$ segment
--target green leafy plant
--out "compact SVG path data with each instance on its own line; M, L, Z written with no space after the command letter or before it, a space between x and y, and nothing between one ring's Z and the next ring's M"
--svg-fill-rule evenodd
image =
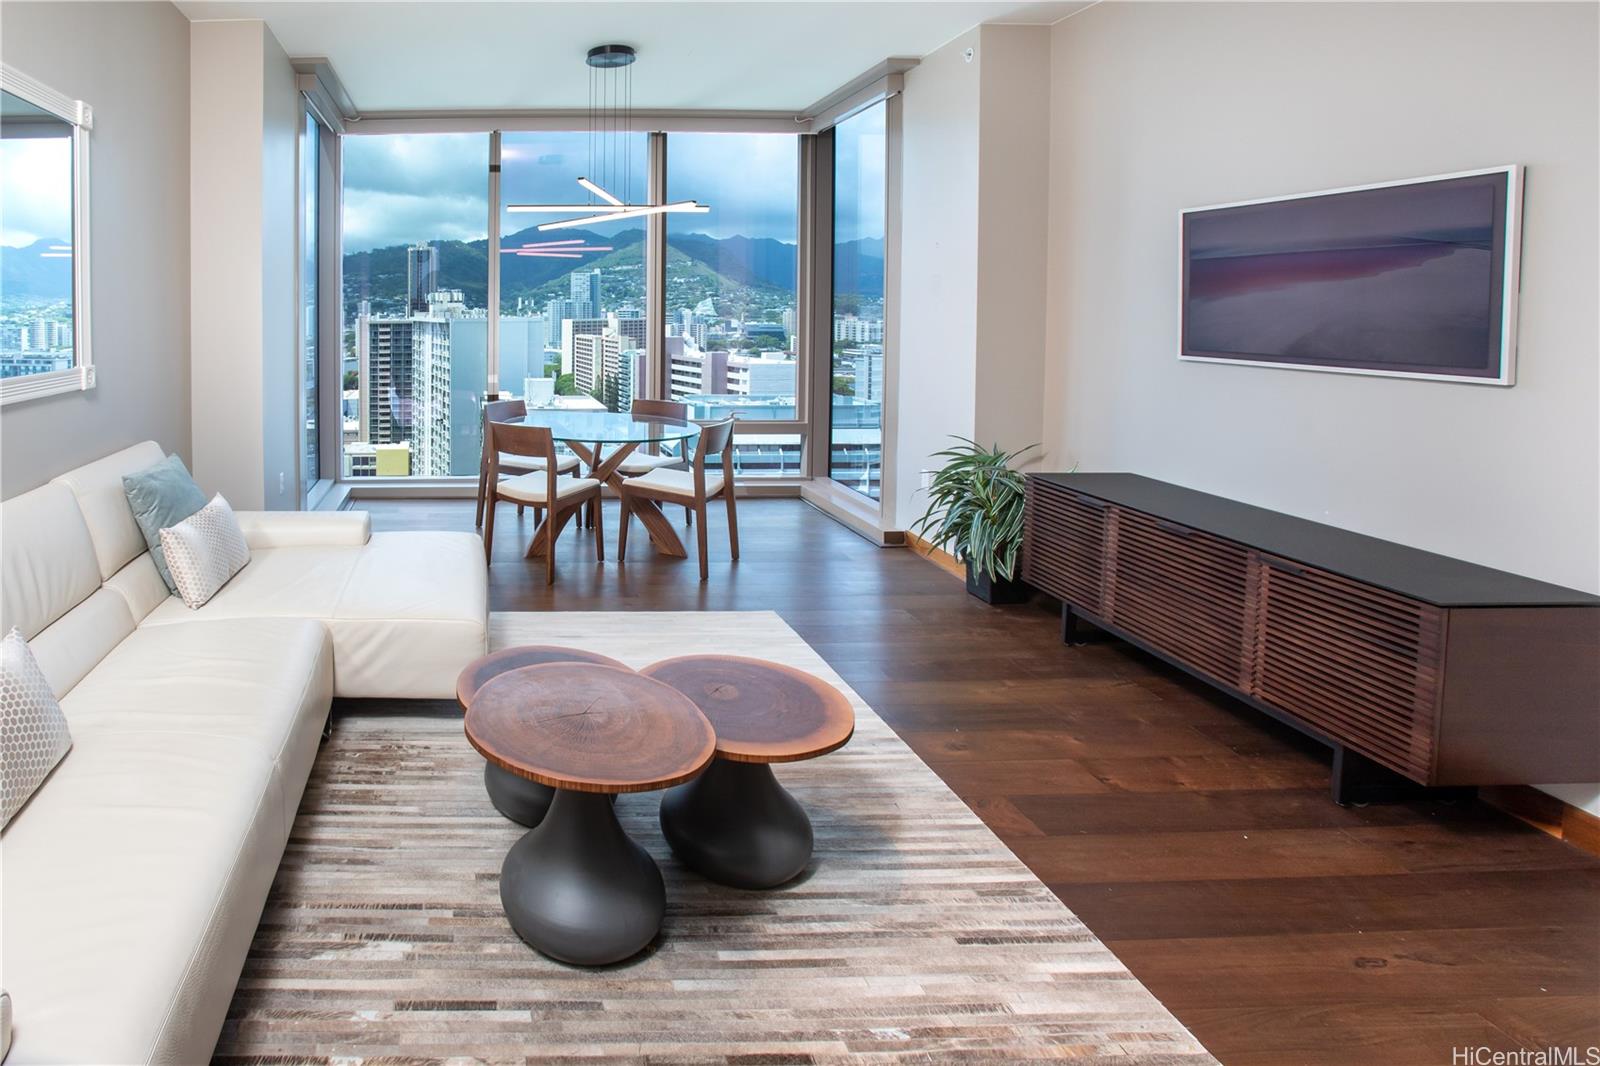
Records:
M934 454L947 462L930 480L928 509L912 528L920 537L931 530L930 544L949 551L959 560L970 563L977 574L1000 580L1013 579L1022 537L1024 510L1024 476L1011 465L1019 456L1037 446L1033 445L1007 453L997 446L986 448L967 438L954 437L960 444Z

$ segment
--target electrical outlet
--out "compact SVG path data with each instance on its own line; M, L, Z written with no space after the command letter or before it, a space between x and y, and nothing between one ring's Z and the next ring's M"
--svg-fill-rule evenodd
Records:
M285 472L280 471L278 481L278 486L279 494L282 495L286 492L286 479Z
M925 470L920 471L920 488L925 490L931 488L936 470Z

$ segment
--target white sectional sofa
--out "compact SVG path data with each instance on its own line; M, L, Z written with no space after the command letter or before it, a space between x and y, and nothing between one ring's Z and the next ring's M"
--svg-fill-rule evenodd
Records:
M480 540L463 533L372 533L364 513L240 512L252 560L209 604L194 612L166 592L123 495L121 477L162 459L160 446L146 442L64 475L49 484L0 504L0 632L19 626L62 704L72 735L73 749L0 836L0 978L13 1004L13 1044L5 1064L199 1062L209 1059L291 828L333 696L449 698L459 669L486 649L486 578Z

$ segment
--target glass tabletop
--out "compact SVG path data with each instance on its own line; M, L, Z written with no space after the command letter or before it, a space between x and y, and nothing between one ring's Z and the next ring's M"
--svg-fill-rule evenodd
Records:
M625 412L563 410L559 409L529 409L525 416L505 420L509 424L519 424L549 428L556 439L591 444L646 443L685 440L699 435L700 427L692 421L660 416L638 416Z

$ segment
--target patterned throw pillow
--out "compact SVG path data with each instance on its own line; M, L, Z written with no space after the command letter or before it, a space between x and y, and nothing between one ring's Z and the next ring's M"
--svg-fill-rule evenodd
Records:
M187 607L198 610L250 561L249 548L234 513L221 494L216 494L208 505L174 526L160 530L163 550L179 594Z
M14 627L0 643L0 784L1 828L19 811L70 749L72 743L65 717L48 682L19 630Z

